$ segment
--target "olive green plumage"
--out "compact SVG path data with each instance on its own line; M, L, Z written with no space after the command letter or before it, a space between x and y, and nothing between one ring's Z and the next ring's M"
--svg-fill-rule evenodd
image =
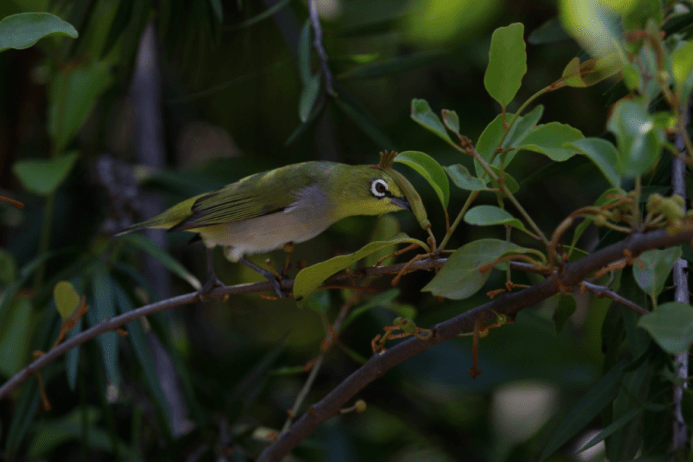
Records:
M330 162L316 161L290 165L266 172L252 175L212 192L193 197L170 208L161 214L125 229L117 235L145 228L163 228L172 231L189 231L198 233L208 248L220 245L226 247L226 257L236 262L246 255L274 250L289 242L303 242L315 236L340 219L355 215L377 215L409 208L408 202L391 176L374 166L367 165L353 166Z

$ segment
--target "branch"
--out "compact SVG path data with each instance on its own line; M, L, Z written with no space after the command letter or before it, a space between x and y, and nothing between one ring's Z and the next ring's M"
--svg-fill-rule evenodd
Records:
M334 91L332 81L332 75L327 63L327 56L322 43L322 31L316 5L316 0L308 0L309 7L309 11L311 23L314 31L314 45L317 50L324 76L325 76L326 90L329 96L334 96Z
M136 319L154 314L158 312L178 306L190 304L200 301L197 291L147 305L115 317L109 318L74 336L47 352L12 377L0 387L0 399L5 397L33 374L71 349L88 341L104 333L112 331ZM267 291L273 291L271 284L266 282L243 284L215 289L206 296L206 300L224 298L228 296ZM397 274L407 263L365 269L354 274L341 273L327 279L326 282L339 281L389 274ZM429 259L415 263L409 267L409 271L426 270L431 270L442 267L447 260L445 257L437 259ZM294 279L285 279L280 282L284 290L291 290L294 285Z
M558 293L558 288L551 278L547 278L543 282L519 292L504 294L492 301L431 327L432 334L430 340L424 341L413 337L394 346L383 353L374 355L367 363L353 373L317 404L313 405L289 430L284 433L259 456L258 462L279 461L323 422L329 418L338 415L342 407L358 392L371 382L398 364L411 357L434 346L457 337L461 333L473 329L474 323L478 318L482 323L496 318L490 310L512 317L522 309L529 307ZM674 236L668 235L665 229L647 233L635 233L622 241L602 249L576 262L567 264L562 272L555 274L558 281L565 286L575 285L583 281L588 274L613 262L623 258L625 249L636 255L648 250L689 241L693 238L693 230L687 230Z
M648 314L651 312L646 309L625 298L614 292L608 287L595 284L585 281L581 283L585 288L585 289L592 293L598 298L607 297L623 305L640 314Z

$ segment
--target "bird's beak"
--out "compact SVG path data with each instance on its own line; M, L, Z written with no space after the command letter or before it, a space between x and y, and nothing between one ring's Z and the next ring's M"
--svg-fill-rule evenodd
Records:
M392 202L398 206L403 209L406 209L411 211L411 207L409 203L406 198L402 197L392 197Z

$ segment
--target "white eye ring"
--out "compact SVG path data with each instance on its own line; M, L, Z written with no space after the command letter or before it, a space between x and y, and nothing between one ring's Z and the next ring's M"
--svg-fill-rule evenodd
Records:
M371 184L371 193L374 197L381 198L388 196L389 188L387 182L382 179L375 179Z

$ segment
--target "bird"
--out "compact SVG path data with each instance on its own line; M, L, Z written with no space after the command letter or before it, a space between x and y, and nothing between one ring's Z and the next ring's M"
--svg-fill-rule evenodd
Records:
M199 290L201 298L215 287L224 286L215 275L211 255L212 249L217 246L223 247L225 256L229 261L242 263L266 277L280 298L285 296L275 275L243 258L248 255L267 252L291 243L300 243L317 236L337 221L350 216L363 215L377 215L411 209L409 202L393 177L377 165L353 165L324 161L307 161L248 176L217 190L192 197L145 221L131 225L113 236L117 236L147 228L154 228L197 233L207 249L208 282Z

